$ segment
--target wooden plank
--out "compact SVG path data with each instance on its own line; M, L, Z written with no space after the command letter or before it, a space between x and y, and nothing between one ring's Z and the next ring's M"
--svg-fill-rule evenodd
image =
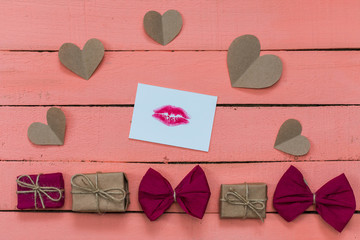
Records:
M299 216L295 221L288 223L276 214L269 214L264 224L257 220L241 220L243 219L229 220L219 219L218 214L208 214L201 220L182 214L165 214L155 222L151 222L142 214L131 213L123 214L107 214L103 215L91 214L59 213L32 213L10 212L2 212L0 215L0 234L8 239L19 239L28 238L40 240L46 240L50 238L54 240L67 239L71 240L84 239L92 240L105 239L140 239L181 240L185 239L194 240L203 239L216 240L220 239L237 240L240 238L244 240L277 240L282 239L301 240L305 239L310 240L345 240L358 239L360 232L359 226L360 222L360 214L355 214L341 234L337 232L324 222L318 215L310 214Z
M274 87L263 90L231 89L226 64L226 51L232 40L243 34L253 34L259 37L263 50L289 50L331 48L359 48L360 2L355 0L325 1L296 0L292 1L262 0L243 1L229 0L169 1L57 0L0 1L0 92L0 176L0 188L4 193L0 199L0 235L8 239L81 239L246 239L359 239L360 214L356 213L341 235L330 227L315 213L304 214L291 223L285 222L272 208L272 197L277 181L292 163L301 170L311 189L315 190L340 173L345 172L354 190L356 199L360 199L359 160L360 106L303 107L218 107L209 153L137 141L128 139L132 111L132 107L63 107L68 122L65 146L57 147L33 146L26 137L27 127L34 121L45 122L46 107L15 107L19 105L89 105L133 104L138 82L219 96L219 104L360 104L358 91L360 57L358 51L263 51L262 54L272 53L280 56L284 63L283 77ZM176 203L157 222L150 222L142 212L137 200L138 185L143 175L150 166L161 172L174 186L196 165L190 162L213 162L203 165L213 194L203 221L187 216ZM130 214L80 214L65 212L71 209L70 176L76 173L97 171L125 171L130 179ZM16 175L56 171L64 172L66 187L66 205L58 212L16 212ZM219 220L218 197L221 183L245 182L267 182L269 189L268 213L264 224L257 220ZM65 42L73 42L81 46L91 37L100 38L108 51L99 69L88 82L71 73L59 63L56 50ZM184 17L184 28L178 37L165 48L155 43L143 32L142 19L146 11L155 9L162 13L168 9L178 9ZM304 135L309 137L312 147L307 157L295 158L272 148L280 124L289 117L301 120ZM186 162L190 164L155 164L150 162ZM56 52L35 52L39 50L50 50Z
M13 1L8 0L0 2L0 9L4 10L0 13L0 49L35 50L56 50L65 42L73 42L82 46L90 38L96 37L103 41L106 49L117 50L162 50L166 49L187 50L226 50L234 38L244 34L255 34L261 39L263 49L360 48L360 34L358 30L360 23L360 17L358 13L360 8L360 2L356 0L330 1L294 0L295 1L257 0L241 1L201 0L196 2L179 0L169 1L128 1L124 0L118 1L107 0L99 1L91 1L81 0L75 1L59 0L55 2L50 0ZM169 9L176 9L182 14L184 21L183 29L178 37L171 43L164 47L156 43L145 34L142 24L143 17L148 10L156 10L162 13Z
M358 126L360 117L360 106L339 107L258 107L254 108L242 107L219 107L216 111L209 153L135 140L128 139L133 107L61 107L67 119L67 129L64 146L38 146L31 144L27 137L28 126L33 122L46 122L46 113L49 107L0 107L0 144L1 153L0 160L34 160L77 161L81 160L115 162L214 162L222 161L229 162L267 161L308 160L359 160L360 130ZM282 123L289 118L299 119L303 127L303 135L308 137L312 146L309 153L302 157L295 157L281 152L273 148L278 131Z
M346 175L353 189L357 202L357 209L360 210L360 180L358 177L358 170L360 166L360 162L343 161L341 164L338 162L313 162L301 163L297 162L291 163L287 162L275 163L219 164L201 164L206 174L212 194L207 209L207 213L219 213L219 207L220 185L248 182L265 182L268 186L268 195L267 212L274 212L272 201L274 192L278 181L290 165L294 165L302 172L310 187L314 192L331 179L343 173ZM106 172L122 171L126 173L129 180L130 204L128 211L142 211L141 207L138 202L138 188L141 180L146 171L151 167L161 173L172 185L175 188L182 179L196 164L177 164L173 165L165 164L142 164L120 163L60 162L26 162L0 162L0 173L3 179L7 179L7 181L0 181L0 189L10 194L4 194L0 200L0 210L16 210L17 201L15 180L17 176L24 174L32 174L58 172L63 172L65 183L65 204L63 210L71 210L71 187L70 182L71 176L79 173ZM177 204L173 204L167 212L184 212ZM312 207L307 210L314 210Z
M135 99L137 82L219 96L218 103L223 104L239 103L244 104L360 104L360 96L358 92L360 85L360 53L356 51L293 52L285 51L275 52L284 61L284 68L283 75L279 82L271 88L258 90L231 88L226 62L226 52L107 52L102 64L89 81L84 80L71 72L61 65L55 52L34 53L30 52L0 52L0 105L85 104L133 104ZM266 54L274 52L263 52Z

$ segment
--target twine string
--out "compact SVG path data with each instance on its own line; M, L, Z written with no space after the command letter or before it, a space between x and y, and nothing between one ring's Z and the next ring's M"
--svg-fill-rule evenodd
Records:
M178 202L176 200L176 191L174 189L173 193L174 191L173 195L174 199L174 202Z
M313 205L316 205L316 195L317 194L313 193ZM309 187L309 186L306 180L305 179L304 177L303 179L304 181L307 186Z

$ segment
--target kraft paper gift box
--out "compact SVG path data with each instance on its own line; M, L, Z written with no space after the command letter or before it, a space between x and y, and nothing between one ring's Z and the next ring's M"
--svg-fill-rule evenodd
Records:
M62 173L52 173L48 174L26 175L21 175L17 177L17 196L18 200L17 209L40 209L57 208L61 208L64 204L64 182Z
M98 173L90 174L78 174L73 176L71 180L72 192L72 211L79 212L96 212L100 213L105 212L126 212L129 203L128 181L125 174L121 172L107 173Z
M241 184L221 184L220 205L220 218L258 218L262 220L266 217L267 190L267 185L264 183L245 183Z

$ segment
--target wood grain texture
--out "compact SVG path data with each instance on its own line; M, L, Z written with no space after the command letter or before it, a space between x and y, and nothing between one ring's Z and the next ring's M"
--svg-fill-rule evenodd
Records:
M360 48L360 33L358 29L360 22L360 2L356 0L330 1L295 0L291 1L266 0L234 1L211 0L189 1L176 0L172 1L119 1L105 0L101 1L77 0L60 0L56 1L46 0L11 1L5 0L0 3L1 12L0 19L0 49L21 50L57 50L64 42L72 42L82 46L90 38L99 38L108 50L159 50L169 49L184 50L226 50L233 39L241 35L250 34L258 36L264 49L347 48ZM170 9L176 9L182 14L184 22L183 28L178 37L171 43L164 47L150 39L143 30L142 21L143 17L148 10L155 10L162 13Z
M324 184L342 173L345 173L353 189L357 202L357 209L360 210L360 180L358 177L358 170L360 166L360 162L345 161L340 164L337 162L288 162L266 163L236 164L200 164L206 174L211 191L211 197L206 212L209 213L219 213L220 184L233 184L247 182L265 182L268 186L268 195L267 212L275 212L272 202L273 196L277 183L288 168L293 165L299 169L308 183L311 190L315 192ZM138 202L138 189L141 179L150 167L159 172L169 181L174 189L186 175L196 164L144 164L122 163L92 163L87 161L83 162L64 162L50 163L45 161L37 162L8 162L0 161L0 173L3 179L7 179L7 181L0 182L0 189L7 192L0 200L0 210L16 210L17 199L16 192L16 177L22 174L31 174L61 172L63 173L65 184L65 206L60 210L71 210L71 205L72 201L70 180L73 175L81 173L108 172L121 171L126 173L129 180L130 202L128 211L142 211L141 207ZM175 202L167 212L178 212L183 213L184 211ZM313 206L307 211L314 211Z
M360 214L356 213L341 235L326 224L319 215L309 212L288 223L275 213L272 204L272 195L279 178L292 163L299 168L313 191L344 171L352 186L360 209L360 183L358 171L360 162L360 106L256 107L217 107L209 153L132 140L128 139L133 107L108 105L134 104L137 82L219 96L218 104L360 104L360 54L356 49L360 49L360 2L356 0L325 1L297 0L289 1L267 0L202 0L194 1L172 0L141 1L109 0L1 0L0 5L0 139L0 188L3 193L0 199L0 238L9 239L94 239L184 239L303 240L359 239ZM160 172L175 186L199 161L205 170L213 194L203 221L187 216L176 203L158 221L150 222L142 212L137 200L138 184L149 166ZM130 179L130 214L71 214L70 179L72 174L97 171L125 171ZM233 40L242 34L254 34L260 39L262 50L262 54L272 53L279 56L284 64L283 76L273 88L259 90L231 88L226 63L226 51ZM64 172L66 187L65 207L56 212L16 212L16 175L56 171ZM268 183L268 213L264 224L257 220L219 220L218 198L221 183L251 182L262 181ZM64 42L71 42L82 47L89 38L100 38L107 51L104 60L89 82L79 78L60 64L57 51ZM28 126L35 121L45 122L47 108L38 105L81 105L77 107L62 107L68 120L64 146L35 146L30 143L26 134ZM147 11L154 10L162 13L169 9L176 9L183 15L184 25L178 37L166 46L161 46L148 37L143 29L142 20ZM279 126L288 118L298 119L303 127L303 134L312 142L309 155L298 158L276 151L273 146ZM103 105L103 107L91 107L87 105ZM154 164L172 162L177 164ZM37 105L26 107L17 105Z
M100 216L96 214L54 213L34 213L6 212L0 214L0 235L5 236L9 239L19 239L28 238L40 240L48 240L50 236L54 240L61 240L65 238L71 240L86 239L90 240L107 239L140 239L181 240L185 239L194 240L204 239L213 240L223 239L234 240L242 239L243 240L276 240L280 239L303 240L353 240L358 239L360 232L359 226L360 222L360 214L355 214L341 234L332 229L321 219L319 215L311 214L302 215L291 223L288 223L276 214L269 214L263 225L259 220L245 220L240 219L230 220L221 220L217 214L206 214L202 220L196 219L184 214L166 214L154 222L150 222L144 214L131 213L121 214L106 214Z
M54 104L60 105L73 104L133 104L135 99L137 82L218 96L218 103L223 104L235 103L240 104L360 104L360 95L358 90L360 86L360 55L359 51L289 52L284 51L276 52L263 52L262 54L276 54L282 59L284 66L282 78L271 88L258 90L234 88L231 87L226 61L226 52L203 51L199 52L106 52L102 63L89 81L85 81L61 65L57 52L44 52L40 53L28 52L0 52L0 105L31 105Z
M67 127L64 146L38 146L31 144L27 137L27 128L33 122L46 122L45 118L48 107L0 107L0 138L1 160L24 160L69 161L80 161L80 160L113 162L231 162L266 161L309 160L359 160L360 142L359 138L360 134L359 122L360 116L360 106L344 107L241 107L232 108L228 107L218 107L216 111L209 153L141 141L128 139L133 107L62 107L67 121ZM297 158L274 149L273 146L279 129L282 123L289 118L294 118L299 120L303 127L303 134L310 140L311 148L307 155Z

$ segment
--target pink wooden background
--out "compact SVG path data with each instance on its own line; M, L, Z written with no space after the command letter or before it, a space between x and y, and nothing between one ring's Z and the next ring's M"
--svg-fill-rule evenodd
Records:
M358 239L360 235L360 46L360 1L356 0L294 0L290 1L268 0L151 0L147 1L105 0L0 0L0 191L0 239L95 239L204 239L208 240L227 239L267 239ZM136 88L138 82L219 96L210 149L207 153L132 140L128 139ZM272 206L272 196L278 180L291 163L300 168L313 191L332 178L345 172L357 197L357 211L341 235L330 227L311 209L289 224L279 216ZM196 163L200 163L207 175L213 193L203 221L187 216L176 203L157 222L150 222L142 212L137 200L137 189L142 176L150 166L157 169L175 186ZM117 170L126 172L130 181L131 201L128 212L124 214L79 214L71 212L70 177L76 173ZM232 40L242 34L254 34L260 39L263 54L270 53L278 55L283 61L284 69L282 79L272 88L260 90L238 89L231 88L226 65L226 51ZM66 183L66 201L63 209L43 212L21 211L16 209L16 175L63 171ZM268 187L267 217L264 224L257 220L220 220L218 203L220 183L266 182ZM58 60L57 51L63 42L72 42L82 47L88 39L96 37L102 41L107 51L99 68L89 81L81 79L62 66ZM67 132L64 147L43 147L32 145L26 137L27 127L34 121L46 122L46 111L51 106L60 106L67 117ZM176 9L182 14L184 23L182 31L176 39L165 47L157 44L146 35L142 27L142 18L147 11L154 10L162 13L169 9ZM296 158L272 149L279 126L288 118L297 118L303 124L303 134L308 137L312 145L309 155Z

